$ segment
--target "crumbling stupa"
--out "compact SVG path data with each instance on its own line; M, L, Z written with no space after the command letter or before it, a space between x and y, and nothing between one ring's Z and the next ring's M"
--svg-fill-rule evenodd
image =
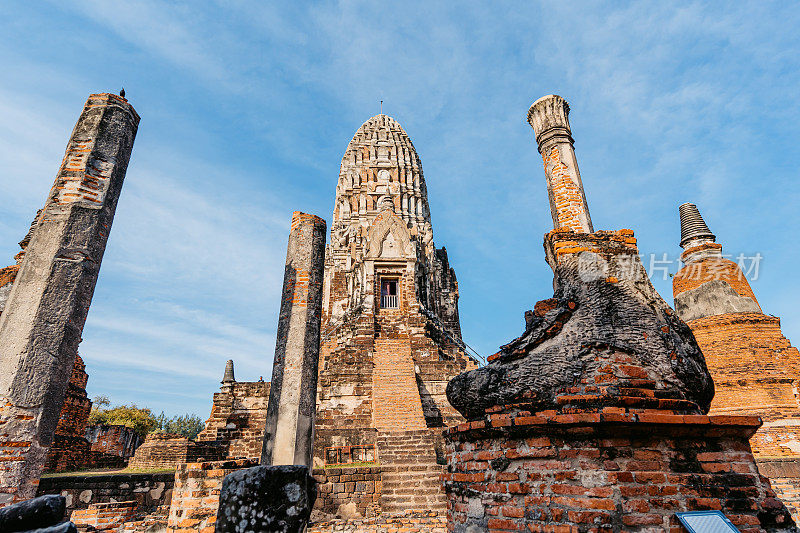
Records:
M554 273L554 297L538 303L523 335L500 349L487 366L455 377L447 387L448 400L470 420L447 431L449 471L445 474L450 532L463 533L490 531L667 531L680 528L676 511L720 510L742 531L795 531L790 515L757 469L747 440L762 424L756 416L706 416L713 396L713 383L692 332L654 290L640 261L632 230L593 232L573 149L566 100L552 94L535 102L528 113L544 162L555 229L544 236L546 258Z

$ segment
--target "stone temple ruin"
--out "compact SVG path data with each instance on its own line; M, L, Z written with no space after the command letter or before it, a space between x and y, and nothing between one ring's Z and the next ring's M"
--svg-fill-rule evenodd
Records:
M228 362L203 431L193 440L171 435L152 435L140 446L112 428L87 430L86 372L77 347L139 118L123 97L92 94L75 129L51 195L34 222L14 265L0 272L0 493L8 504L40 494L61 494L46 503L59 512L62 504L84 531L298 531L314 506L307 532L541 532L682 531L676 512L720 511L741 531L794 531L800 500L797 374L798 352L780 332L779 319L764 314L738 265L722 258L720 246L693 204L680 206L684 266L674 279L675 311L656 293L640 261L632 230L594 231L581 180L565 100L552 94L533 103L528 114L543 161L554 228L544 238L545 257L554 272L554 294L525 315L526 330L481 365L461 340L457 280L444 248L435 248L422 164L407 134L393 118L380 114L362 124L347 147L339 171L329 241L323 250L326 223L314 215L293 214L272 381L236 382L233 360ZM38 478L42 472L123 463L135 448L129 467L176 469L174 474L120 474ZM279 509L303 509L288 530L269 525ZM302 497L283 490L285 483L303 485ZM43 349L60 356L46 365ZM311 466L312 478L291 464ZM33 380L42 385L28 391L20 386Z

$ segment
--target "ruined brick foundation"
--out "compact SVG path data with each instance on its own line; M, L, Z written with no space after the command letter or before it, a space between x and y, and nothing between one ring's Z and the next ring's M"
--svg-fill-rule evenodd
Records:
M657 295L638 259L637 243L630 230L585 234L557 230L545 235L546 256L555 273L555 297L538 303L528 320L525 333L505 346L483 368L459 375L448 386L448 399L471 420L447 430L448 470L444 477L448 500L448 526L450 532L497 531L569 532L682 531L674 512L719 509L742 531L796 531L790 513L758 470L748 442L762 422L755 416L706 416L714 387L691 331Z
M721 510L743 532L792 530L791 517L757 469L747 441L760 425L758 418L672 414L653 410L607 408L601 413L492 415L483 420L466 423L448 431L449 472L445 476L449 498L450 531L468 531L467 525L478 525L480 531L643 531L647 530L684 531L673 514L680 511Z

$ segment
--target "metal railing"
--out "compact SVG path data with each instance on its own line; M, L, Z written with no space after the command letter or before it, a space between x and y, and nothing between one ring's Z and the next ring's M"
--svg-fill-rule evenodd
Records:
M382 295L381 302L381 308L387 308L394 309L398 308L398 295Z

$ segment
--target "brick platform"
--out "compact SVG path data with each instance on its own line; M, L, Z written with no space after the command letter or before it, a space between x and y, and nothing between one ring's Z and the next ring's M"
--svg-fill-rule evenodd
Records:
M101 503L91 505L86 509L81 509L73 511L69 519L78 526L90 526L99 531L112 531L116 530L125 522L133 518L138 503L134 501L129 501L125 502Z
M444 476L449 502L450 531L465 531L466 523L478 525L480 531L587 531L682 531L674 512L715 509L723 511L742 532L793 530L792 520L764 477L759 475L747 441L761 423L756 417L730 416L678 415L655 411L606 408L606 412L560 414L554 412L497 414L447 430L450 469Z

